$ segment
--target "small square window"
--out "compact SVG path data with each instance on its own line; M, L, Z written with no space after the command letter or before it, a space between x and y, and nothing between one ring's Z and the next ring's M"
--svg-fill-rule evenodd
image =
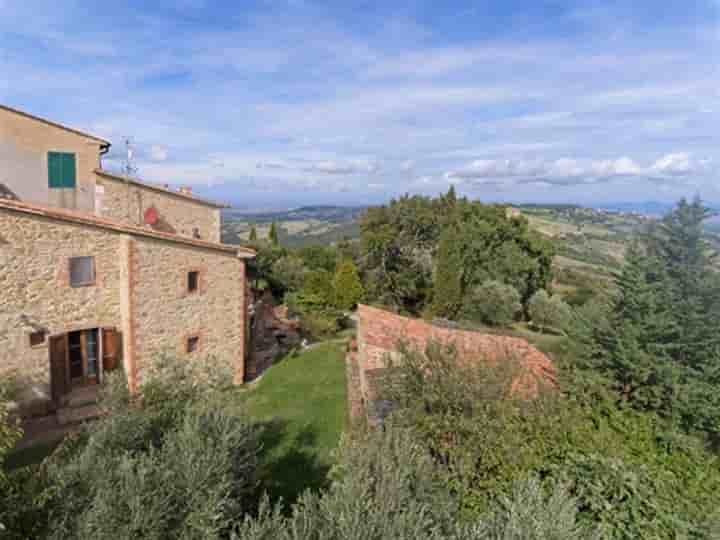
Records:
M199 228L193 228L192 230L192 234L193 238L197 239L201 239Z
M94 257L90 256L85 256L83 257L76 257L70 258L70 285L73 287L79 287L93 285L95 284L95 272Z
M186 352L188 353L192 353L198 350L199 346L199 342L200 340L199 336L192 336L187 338L186 347Z
M199 285L199 271L189 271L188 274L188 292L192 293L198 291Z
M46 333L43 329L38 331L35 331L29 334L29 342L31 347L37 347L45 344L46 337Z

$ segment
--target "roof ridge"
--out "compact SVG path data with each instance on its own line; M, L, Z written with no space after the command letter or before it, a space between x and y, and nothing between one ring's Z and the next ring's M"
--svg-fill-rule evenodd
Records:
M106 139L100 137L48 119L16 108L5 105L0 103L0 108L8 111L49 125L61 129L74 133L78 135L98 141L111 146L111 142Z
M230 208L230 205L202 197L189 193L184 193L180 191L176 191L160 185L134 177L114 173L101 168L96 168L94 172L103 177L134 184L164 193L191 200L199 203L218 208Z

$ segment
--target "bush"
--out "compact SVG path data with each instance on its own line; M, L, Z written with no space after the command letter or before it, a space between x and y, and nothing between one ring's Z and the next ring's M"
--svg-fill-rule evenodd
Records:
M146 370L137 400L129 400L117 379L112 385L105 405L113 413L89 426L78 435L70 438L43 464L40 474L44 481L38 514L44 518L47 538L106 538L123 539L146 538L224 538L231 526L244 512L255 508L256 496L254 478L259 450L257 430L237 413L227 394L202 375L202 369L186 361L163 357Z
M339 264L334 276L332 284L334 297L334 305L338 310L347 311L353 309L362 299L364 294L364 290L355 265L351 259L346 259Z
M280 506L272 508L265 501L257 517L248 517L234 529L233 540L306 540L348 538L383 540L582 540L591 538L586 528L577 523L577 508L574 500L563 486L558 486L547 493L536 478L516 483L511 493L478 519L465 520L459 513L456 498L444 485L438 469L424 446L407 431L396 427L387 426L385 431L380 430L353 442L346 440L341 447L338 465L333 472L334 482L328 491L322 494L307 492L286 518Z
M459 362L451 348L431 345L425 353L403 350L381 395L396 405L390 421L409 429L419 441L424 441L441 470L448 488L457 495L465 516L481 518L513 493L513 487L536 473L549 490L563 485L578 502L579 515L576 522L602 530L605 538L676 538L678 534L701 535L698 525L720 505L720 458L708 452L699 441L677 432L666 422L653 415L639 413L599 399L591 407L554 391L541 391L535 399L522 399L511 392L517 372L510 357L491 364L482 358Z
M550 329L564 331L567 327L571 319L572 313L570 307L558 297L549 295L546 290L539 290L530 300L528 306L528 310L532 323L543 330Z
M272 264L272 274L275 281L286 291L297 291L302 287L305 275L307 271L302 261L299 257L288 255L280 258Z
M497 281L487 281L475 288L464 303L462 314L465 318L494 326L508 326L514 321L516 316L522 308L520 301L520 295L515 288Z

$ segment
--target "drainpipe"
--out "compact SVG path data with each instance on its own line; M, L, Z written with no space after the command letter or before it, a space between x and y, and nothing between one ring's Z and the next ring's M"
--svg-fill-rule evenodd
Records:
M99 168L102 169L102 157L108 153L110 149L111 145L111 143L104 143L100 145L99 160Z

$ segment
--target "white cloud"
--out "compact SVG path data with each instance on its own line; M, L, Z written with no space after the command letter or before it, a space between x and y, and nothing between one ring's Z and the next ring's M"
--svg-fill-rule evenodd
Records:
M153 145L150 150L150 156L152 160L157 161L166 161L168 158L168 149L160 145Z
M403 162L402 162L400 166L401 170L404 172L409 172L415 169L416 163L414 160L407 160Z
M605 181L616 178L645 178L657 181L669 181L679 178L684 178L696 173L706 172L710 166L708 160L696 160L686 153L672 153L661 157L649 166L643 167L629 157L622 157L610 160L581 160L570 158L561 158L553 161L516 159L498 159L476 160L461 168L446 172L445 177L449 182L461 183L465 182L481 184L499 183L552 184L573 185Z

